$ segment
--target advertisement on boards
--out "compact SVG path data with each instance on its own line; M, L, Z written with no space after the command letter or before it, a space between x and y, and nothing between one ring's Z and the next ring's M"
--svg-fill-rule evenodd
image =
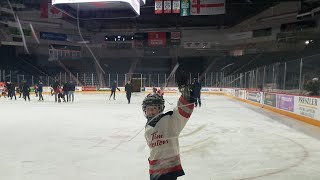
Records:
M246 95L246 99L254 102L262 103L262 93L260 92L251 91L247 91Z
M277 94L277 108L284 110L293 112L294 110L294 96L290 95L281 94Z
M297 114L308 117L313 119L320 120L320 107L319 102L320 104L320 99L318 98L309 97L299 96L295 96L294 99L294 112Z
M264 96L264 104L267 105L274 107L276 107L277 104L276 103L277 97L276 99L276 94L270 93L265 93Z

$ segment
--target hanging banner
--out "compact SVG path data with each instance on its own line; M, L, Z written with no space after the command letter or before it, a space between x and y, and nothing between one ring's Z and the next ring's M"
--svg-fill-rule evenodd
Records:
M225 14L225 0L191 0L191 10L190 14L193 15L212 15Z
M41 1L40 6L40 18L48 18L48 1Z
M163 1L161 0L155 0L155 14L162 14L163 12Z
M173 0L172 3L172 13L174 13L179 14L180 12L180 0Z
M148 46L152 47L157 46L166 46L166 32L149 32L148 35Z
M181 3L180 17L181 16L189 16L190 14L190 1L188 0L181 0L180 4Z
M164 13L171 13L172 8L171 4L171 0L164 0Z
M170 44L173 46L179 46L181 42L180 43L181 39L181 32L171 32L170 35Z
M207 49L211 48L211 43L209 42L184 42L184 48L200 49Z
M174 40L180 40L181 38L181 32L171 32L171 39Z

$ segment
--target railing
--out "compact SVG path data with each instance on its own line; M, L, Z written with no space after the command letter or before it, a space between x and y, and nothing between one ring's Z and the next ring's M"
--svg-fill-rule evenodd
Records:
M272 92L279 92L299 94L308 94L308 90L305 86L309 83L315 78L320 78L320 54L315 55L281 63L277 63L257 68L250 71L237 74L232 74L225 77L222 82L222 86L226 87L249 88L262 90ZM320 86L318 88L318 96L319 94ZM319 83L319 81L314 84Z
M118 86L124 86L127 81L131 79L139 79L141 82L141 87L150 86L154 86L159 87L164 86L167 82L168 86L176 86L175 81L175 76L172 76L169 80L168 78L169 74L142 74L138 73L132 74L99 74L90 72L84 73L74 73L60 72L53 76L35 76L19 74L14 73L13 71L3 70L0 69L0 81L10 81L19 84L23 81L27 81L32 86L36 84L41 80L43 84L49 86L56 80L61 84L70 81L70 80L74 82L79 86L98 86L108 87L113 81L117 82ZM218 76L222 73L206 73L201 81L204 86L212 87L216 87L218 83L220 77ZM194 78L199 78L201 74L189 74L189 82L192 82ZM102 83L101 78L104 78L105 84Z
M305 85L314 78L320 78L320 54L281 63L277 63L253 69L249 71L236 74L229 73L227 76L225 72L227 68L220 72L211 72L203 74L189 74L189 82L193 82L193 78L197 78L201 77L200 81L203 87L225 87L242 88L257 89L272 92L280 92L300 94L306 94ZM45 85L49 86L53 83L55 79L61 84L71 80L79 86L88 86L109 87L112 82L116 81L119 86L124 86L126 82L131 79L139 79L141 82L141 87L152 86L161 87L166 84L169 74L107 74L99 74L90 72L84 73L73 73L61 72L53 76L39 76L37 77L26 75L17 74L11 71L0 69L0 81L11 81L18 84L25 80L32 86L36 84L41 80ZM175 75L168 80L168 86L176 86L175 81Z

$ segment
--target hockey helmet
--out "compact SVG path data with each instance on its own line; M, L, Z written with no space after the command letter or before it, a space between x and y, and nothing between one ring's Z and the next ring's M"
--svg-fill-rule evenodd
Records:
M147 117L146 112L147 105L148 106L158 106L160 111L160 113L164 111L165 106L164 103L165 103L164 99L161 95L153 93L154 94L148 94L143 101L142 105L142 109L146 118L153 118L151 117Z

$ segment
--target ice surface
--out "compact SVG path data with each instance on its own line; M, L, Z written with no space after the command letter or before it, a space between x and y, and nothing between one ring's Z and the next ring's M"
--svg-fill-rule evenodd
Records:
M117 93L116 100L109 100L109 94L75 94L75 103L55 103L52 96L44 95L45 102L38 102L33 94L31 103L20 99L11 101L0 97L0 180L7 180L147 180L149 176L147 159L149 151L146 145L144 137L144 126L146 121L141 110L141 103L145 95L144 93L133 94L131 104L127 104L125 94ZM320 129L295 120L218 95L202 95L203 104L201 108L196 108L180 137L181 159L186 175L177 179L182 180L218 180L241 179L282 179L295 180L320 178ZM176 104L179 95L164 94L168 102ZM166 102L166 111L174 107Z

